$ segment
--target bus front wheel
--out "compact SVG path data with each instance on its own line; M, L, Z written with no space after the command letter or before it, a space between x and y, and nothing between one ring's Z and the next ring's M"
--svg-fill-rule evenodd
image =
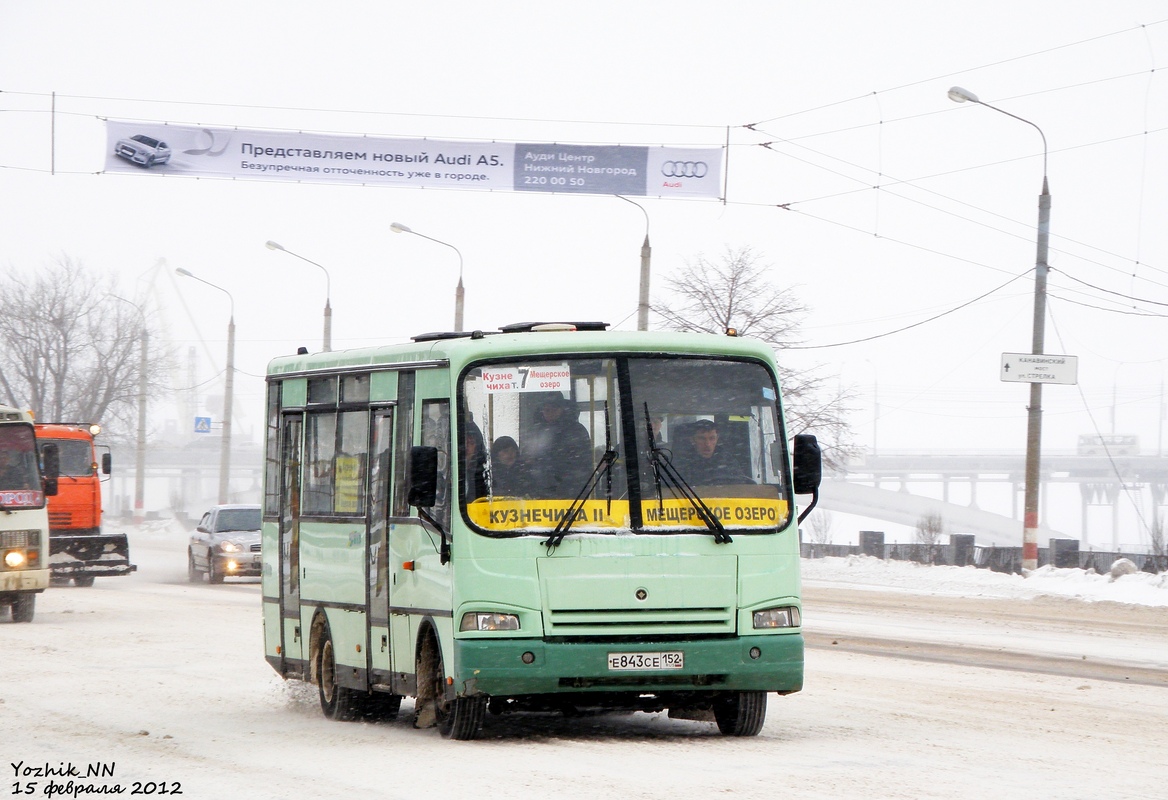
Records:
M439 702L437 706L438 731L443 737L458 740L472 740L478 738L481 732L488 699L484 696L474 696L472 697L457 697L445 703Z
M36 594L27 593L18 595L12 602L11 607L12 621L15 623L27 623L32 622L35 612Z
M488 699L485 695L477 696L448 698L446 694L446 678L440 647L435 637L431 635L426 640L418 656L417 669L419 691L415 715L415 727L428 727L435 723L442 738L461 740L474 740L481 734Z
M761 691L744 691L729 694L715 701L714 706L715 719L720 732L729 736L754 736L759 734L765 721L767 705L767 694Z

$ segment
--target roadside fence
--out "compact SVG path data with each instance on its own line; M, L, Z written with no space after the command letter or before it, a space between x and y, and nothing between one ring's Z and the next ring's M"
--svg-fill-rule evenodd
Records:
M846 557L852 555L866 555L888 560L911 561L924 564L979 567L999 572L1020 574L1022 570L1022 547L976 546L973 534L951 534L947 544L901 543L885 543L882 531L860 531L859 544L848 545L801 543L802 558ZM1081 550L1077 539L1051 539L1049 547L1038 549L1038 566L1052 565L1058 568L1077 568L1098 573L1107 573L1115 561L1125 558L1133 562L1139 570L1155 574L1168 571L1168 556L1151 554L1110 551Z

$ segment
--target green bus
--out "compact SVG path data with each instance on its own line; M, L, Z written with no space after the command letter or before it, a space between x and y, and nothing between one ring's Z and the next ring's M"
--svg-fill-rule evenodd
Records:
M796 494L817 494L820 455L813 435L786 436L772 348L734 335L608 331L605 323L518 323L493 332L432 333L415 337L411 343L275 358L268 367L262 594L266 661L283 677L316 684L325 716L340 720L394 716L404 696L414 697L414 726L437 727L444 738L473 739L480 735L487 712L640 710L714 722L724 735L755 736L764 724L768 693L789 694L803 687L803 655Z

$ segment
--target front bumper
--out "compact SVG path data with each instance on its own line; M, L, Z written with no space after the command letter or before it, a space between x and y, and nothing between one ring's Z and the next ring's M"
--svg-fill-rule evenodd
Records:
M244 576L260 576L262 572L262 558L260 553L244 552L229 554L218 554L214 556L217 572L227 577Z
M39 592L49 587L50 583L50 573L48 569L32 569L30 570L0 571L0 593L15 592Z
M621 642L617 643L485 638L455 640L455 683L458 694L485 694L495 696L592 692L622 692L635 693L727 691L773 691L782 694L800 691L803 683L804 642L802 633L686 641ZM680 651L684 654L684 668L652 671L609 671L608 653ZM531 663L524 663L524 654L530 654ZM750 654L757 647L757 658Z

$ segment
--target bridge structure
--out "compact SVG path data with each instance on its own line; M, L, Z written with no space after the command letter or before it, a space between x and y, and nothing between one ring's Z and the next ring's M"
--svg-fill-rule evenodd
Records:
M946 533L974 533L979 546L1020 547L1024 458L1022 453L993 454L884 451L856 458L845 471L825 475L818 508L914 528L927 513L940 514ZM1084 550L1093 542L1118 551L1121 509L1137 504L1145 526L1157 522L1168 495L1168 457L1133 454L1051 454L1042 456L1039 544L1052 537L1078 539ZM146 508L197 517L216 501L219 450L217 437L182 447L155 446L149 451L146 472ZM231 486L233 502L259 502L262 491L262 452L258 443L233 447ZM113 479L105 485L107 513L129 513L133 483L133 451L115 450ZM1147 544L1128 530L1123 544Z
M1022 542L1022 494L1024 487L1024 455L1020 453L919 453L883 452L866 454L847 466L848 470L826 475L820 494L819 508L915 527L925 514L940 514L948 533L974 533L980 545L1020 546ZM1168 491L1168 456L1103 452L1084 454L1044 454L1041 467L1039 542L1051 537L1077 539L1086 550L1092 541L1102 544L1109 535L1112 548L1117 550L1121 535L1120 512L1125 507L1134 508L1145 531L1141 536L1122 533L1129 543L1146 543L1147 529L1159 524ZM1100 506L1110 513L1109 531L1089 510Z

